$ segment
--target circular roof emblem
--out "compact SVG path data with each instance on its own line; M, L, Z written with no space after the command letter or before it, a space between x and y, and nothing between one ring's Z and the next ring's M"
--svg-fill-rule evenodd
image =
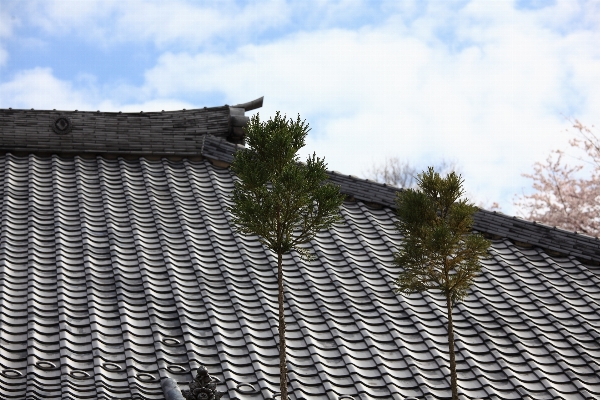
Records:
M54 119L52 126L53 131L58 134L65 134L70 133L73 127L71 120L66 116L60 115Z

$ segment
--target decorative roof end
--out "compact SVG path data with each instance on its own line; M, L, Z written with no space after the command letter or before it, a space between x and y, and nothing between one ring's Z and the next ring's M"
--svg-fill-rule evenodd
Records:
M227 136L227 140L232 143L237 144L244 145L245 134L243 129L249 122L250 118L245 116L245 112L262 107L264 96L249 102L240 104L229 107L230 112L229 135Z
M260 96L262 97L256 99L249 102L238 104L230 107L237 108L242 108L246 111L250 111L255 109L260 108L263 106L263 102L264 96Z

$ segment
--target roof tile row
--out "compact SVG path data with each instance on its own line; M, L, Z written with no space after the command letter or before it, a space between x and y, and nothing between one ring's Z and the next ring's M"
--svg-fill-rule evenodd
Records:
M529 221L499 213L485 210L481 210L475 215L474 229L492 235L505 238L565 254L575 255L588 264L591 269L600 275L600 239ZM377 205L394 208L397 194L403 189L350 175L346 175L330 170L329 175L330 181L340 186L342 193L349 195L353 199L359 199L370 206ZM207 136L205 143L203 155L207 157L228 163L232 163L234 153L243 149L243 147L229 143L223 139Z
M163 399L160 380L169 377L183 383L192 380L192 372L203 363L219 381L218 389L227 392L223 399L270 399L278 389L277 304L274 255L264 249L256 237L239 235L231 230L227 208L235 177L230 172L203 161L96 159L4 155L0 160L1 215L0 233L0 397L8 399L125 398ZM370 207L360 200L346 202L341 210L343 223L317 235L310 245L318 259L306 263L293 253L284 257L291 399L338 399L345 395L358 398L402 399L409 396L440 399L449 396L444 298L434 293L404 297L393 294L393 281L400 270L391 261L402 239L395 229L393 209ZM600 278L574 256L556 257L539 248L522 248L505 239L495 240L467 301L455 307L460 390L466 398L559 398L586 399L600 396L600 337ZM206 151L222 144L206 141Z

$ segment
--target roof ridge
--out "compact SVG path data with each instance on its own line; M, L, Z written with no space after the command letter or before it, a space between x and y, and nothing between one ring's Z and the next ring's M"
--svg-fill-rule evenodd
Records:
M139 115L140 113L145 114L159 114L176 113L200 111L207 111L220 109L224 109L228 107L238 107L236 106L230 106L226 104L222 106L206 107L187 109L176 110L144 111L107 111L95 110L97 111L85 110L77 110L37 109L32 108L30 109L22 109L7 107L9 108L0 108L0 113L5 112L25 112L42 113L46 112L53 113L72 113L95 114L110 114Z
M474 229L497 236L506 237L520 243L533 245L566 255L572 255L581 260L600 262L600 238L545 225L536 221L529 221L516 216L510 216L499 212L480 209L475 216Z
M480 208L474 217L474 229L490 235L511 239L519 244L537 246L558 253L572 255L581 260L600 262L600 239L583 234L545 225L534 221L529 221L516 216L511 216L495 211L490 211ZM337 171L327 171L330 181L341 186L341 192L347 195L349 201L360 200L368 206L395 208L395 200L398 192L404 189L390 185L351 175L341 173ZM207 136L207 150L203 155L207 157L228 163L233 162L234 152L245 147L237 146L220 139Z
M212 110L230 108L241 108L247 111L253 110L262 107L264 99L264 95L254 100L248 102L235 105L230 105L226 104L222 106L207 107L193 108L191 109L151 111L130 112L116 111L87 111L73 110L41 109L37 110L33 108L29 109L13 109L12 107L4 108L0 108L0 113L4 111L51 112L68 113L72 113L76 112L81 113L91 113L95 114L99 113L112 114L128 114L137 115L140 113L147 114L152 113L156 114L173 113Z
M188 156L199 155L204 135L209 134L230 139L234 138L240 124L244 123L243 109L222 106L209 108L177 111L137 113L45 110L40 111L0 109L0 152L52 153L73 154L83 153L129 155L173 155ZM234 118L232 110L238 114Z

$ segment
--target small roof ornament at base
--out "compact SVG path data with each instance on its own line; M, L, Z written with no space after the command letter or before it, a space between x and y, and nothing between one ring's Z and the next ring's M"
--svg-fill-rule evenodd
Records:
M218 400L222 397L224 393L216 390L216 379L209 375L207 368L203 366L199 366L196 377L189 385L190 390L183 390L182 393L186 400Z

